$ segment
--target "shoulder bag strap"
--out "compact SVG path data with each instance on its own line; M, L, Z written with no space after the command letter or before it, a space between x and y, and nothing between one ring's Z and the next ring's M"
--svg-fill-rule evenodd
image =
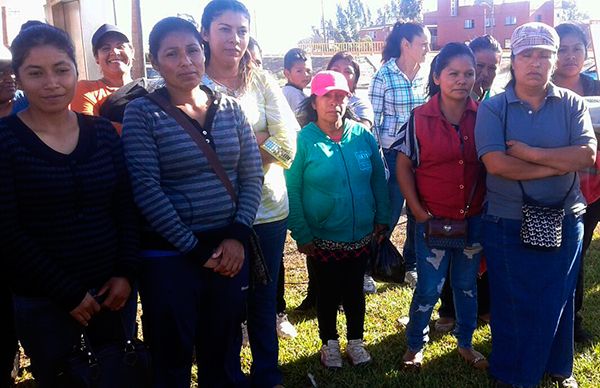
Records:
M220 162L214 149L208 145L205 138L194 126L180 110L164 97L155 91L144 96L155 103L175 120L191 137L205 156L215 173L222 182L234 203L237 203L237 196L230 180L225 170ZM217 108L217 104L211 92L207 92L211 100L207 113L205 128L210 128Z
M508 100L505 92L505 105L503 121L503 127L504 139L506 143L507 137L507 130L508 108ZM571 192L575 184L577 176L577 173L573 173L574 177L571 185L569 189L563 198L561 202L565 201ZM523 198L529 198L525 191L521 180L517 180L522 193Z

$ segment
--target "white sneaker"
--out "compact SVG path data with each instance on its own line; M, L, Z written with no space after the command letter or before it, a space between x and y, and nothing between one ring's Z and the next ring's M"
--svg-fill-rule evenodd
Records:
M356 339L354 340L349 340L347 345L346 352L351 364L355 366L368 364L373 360L367 350L365 349L363 339Z
M375 281L372 276L365 274L364 276L363 285L363 289L365 293L369 294L373 294L377 293L377 286Z
M287 339L295 338L298 333L294 326L290 323L286 314L284 313L279 313L276 317L276 327L277 333L280 338Z
M342 366L342 359L339 342L338 340L328 340L327 345L323 345L320 351L322 365L329 369L340 369Z
M242 346L244 347L248 347L249 345L249 337L248 332L247 321L243 321L241 325L242 335Z
M407 271L405 274L404 281L409 287L413 289L416 288L417 280L418 280L418 276L416 271Z

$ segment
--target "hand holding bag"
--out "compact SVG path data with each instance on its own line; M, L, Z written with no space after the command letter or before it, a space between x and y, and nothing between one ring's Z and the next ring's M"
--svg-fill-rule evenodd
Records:
M57 376L57 383L59 388L147 388L152 386L150 354L144 343L125 334L125 339L94 348L92 346L85 328L81 330L80 342L74 348L72 354L66 359ZM123 332L127 333L123 325Z

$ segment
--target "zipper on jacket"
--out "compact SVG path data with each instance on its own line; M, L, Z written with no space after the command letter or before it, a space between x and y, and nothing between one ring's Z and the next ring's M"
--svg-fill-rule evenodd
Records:
M348 183L349 190L351 195L352 209L352 229L353 241L357 240L356 239L355 224L355 214L354 197L351 185L350 177L349 174L345 158L343 154L342 149L340 143L336 142L336 144L340 152L340 154L344 164L344 170L345 170Z

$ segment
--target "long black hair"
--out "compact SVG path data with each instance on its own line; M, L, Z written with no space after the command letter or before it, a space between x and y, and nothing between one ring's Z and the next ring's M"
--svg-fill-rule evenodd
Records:
M466 56L471 59L474 69L476 66L476 62L475 57L471 49L464 43L451 42L444 46L432 61L428 82L428 96L431 97L440 91L439 85L436 85L434 81L434 76L439 77L441 73L455 57Z
M251 20L250 13L244 4L236 0L211 0L204 9L201 20L201 31L205 34L209 33L211 23L218 17L227 11L231 11L242 15L247 19L249 24ZM248 50L246 50L241 59L239 66L238 72L241 82L241 90L245 90L250 82L252 77L252 73L255 65ZM211 54L208 42L204 41L203 44L206 64L210 64Z
M396 22L392 30L386 39L382 54L382 62L386 62L392 58L401 58L401 44L403 39L406 39L407 41L412 43L415 36L426 35L426 30L423 25L411 22Z

